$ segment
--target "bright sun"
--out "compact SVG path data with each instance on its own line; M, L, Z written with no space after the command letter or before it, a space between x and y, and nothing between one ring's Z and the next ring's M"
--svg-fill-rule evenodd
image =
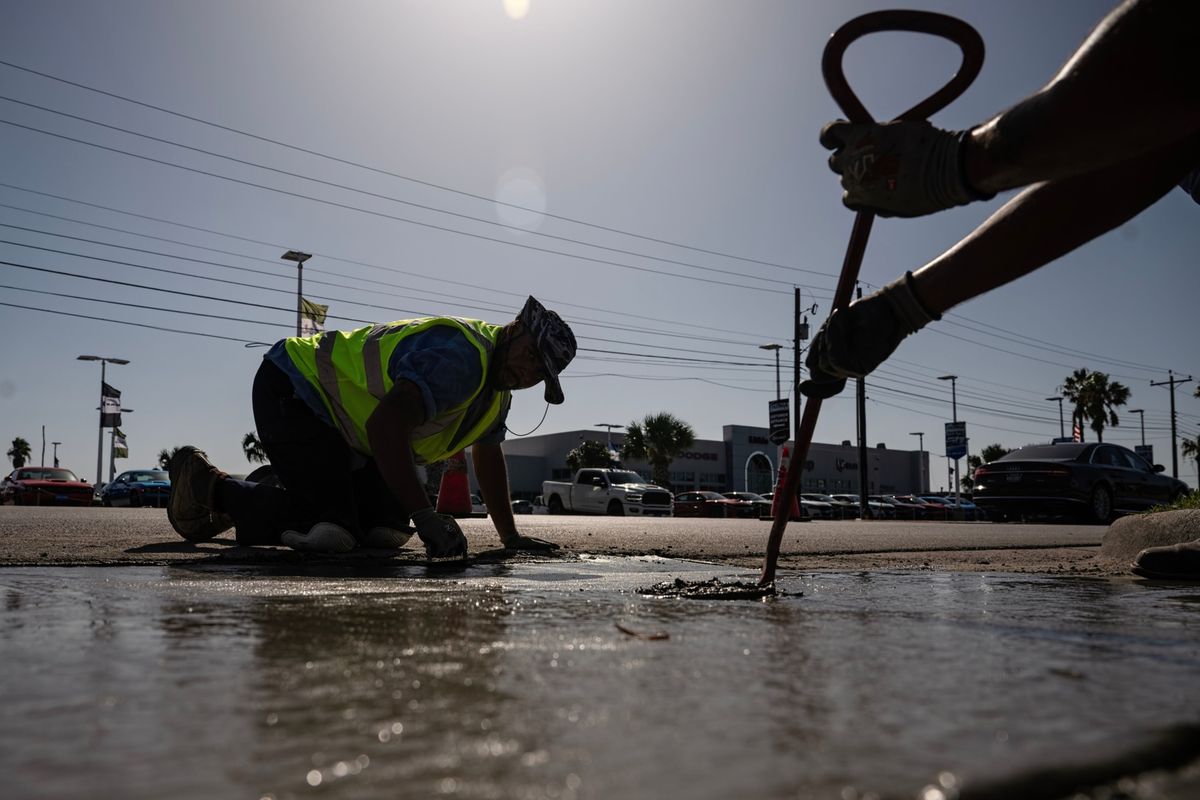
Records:
M519 20L523 18L528 14L530 6L530 0L502 0L505 12L512 20Z

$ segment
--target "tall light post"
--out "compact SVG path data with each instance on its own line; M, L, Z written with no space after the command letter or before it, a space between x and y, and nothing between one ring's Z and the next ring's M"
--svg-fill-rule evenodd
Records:
M295 250L290 250L281 256L282 260L294 261L297 265L297 275L298 279L297 290L297 300L296 307L297 311L296 324L296 336L302 336L302 309L303 305L302 296L302 281L303 265L307 260L311 258L311 254Z
M101 361L101 388L97 462L95 486L100 486L102 478L102 464L103 442L104 395L105 373L106 363L112 363L118 365L126 365L131 362L126 359L111 357L103 357L91 355L79 355L76 360L87 361Z
M620 429L625 427L623 425L606 423L594 423L598 427L603 427L607 429L607 447L610 452L612 451L611 434L613 429Z
M918 488L917 495L921 494L925 491L924 468L924 461L923 438L924 432L910 432L909 435L913 435L919 437L919 453L918 476Z
M1065 438L1065 423L1063 407L1063 402L1064 398L1061 396L1056 397L1049 397L1045 400L1052 402L1057 401L1059 405L1060 417L1060 438Z
M775 355L776 396L776 400L781 399L780 368L780 357L779 352L782 348L782 345L777 343L771 343L764 345L760 345L759 349L770 351L774 351Z
M1137 413L1140 417L1141 439L1141 444L1144 448L1145 444L1144 414L1144 409L1129 409L1129 413Z
M961 489L959 475L959 458L954 458L954 485L956 504L956 514L961 513ZM946 375L938 377L938 380L946 380L950 381L952 389L952 421L957 423L956 398L956 375Z

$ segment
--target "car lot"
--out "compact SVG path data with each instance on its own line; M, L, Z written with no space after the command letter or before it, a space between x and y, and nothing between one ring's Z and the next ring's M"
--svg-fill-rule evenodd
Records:
M704 517L759 518L759 506L751 501L728 497L713 491L690 491L677 494L674 499L674 517Z
M974 501L991 516L999 520L1030 518L1042 515L1065 515L1104 525L1117 516L1171 502L1188 491L1186 483L1162 474L1162 465L1151 465L1131 450L1118 445L1097 442L1038 445L1018 449L977 469L974 475Z

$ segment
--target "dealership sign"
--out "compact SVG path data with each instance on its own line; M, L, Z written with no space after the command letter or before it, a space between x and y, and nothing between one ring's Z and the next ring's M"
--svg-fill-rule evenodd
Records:
M772 444L781 445L790 439L790 422L789 401L785 398L769 401L769 418L770 428L768 439Z
M965 456L967 452L966 422L961 421L945 423L945 452L947 457L956 460Z

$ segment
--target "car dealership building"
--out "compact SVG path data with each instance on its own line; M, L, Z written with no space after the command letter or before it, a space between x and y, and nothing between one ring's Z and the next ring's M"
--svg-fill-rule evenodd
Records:
M676 491L697 490L771 492L780 460L780 448L768 443L768 428L727 424L720 440L698 440L671 464L671 490ZM511 493L514 498L531 499L540 494L543 480L568 480L573 474L566 464L567 454L587 439L608 443L618 452L625 438L623 433L589 430L576 430L558 433L507 439L503 446L507 461ZM866 450L867 494L889 494L928 493L930 486L928 452L890 449L881 443ZM837 444L812 443L803 474L802 492L859 493L859 449L848 442ZM652 470L646 462L624 459L622 465L649 478Z

